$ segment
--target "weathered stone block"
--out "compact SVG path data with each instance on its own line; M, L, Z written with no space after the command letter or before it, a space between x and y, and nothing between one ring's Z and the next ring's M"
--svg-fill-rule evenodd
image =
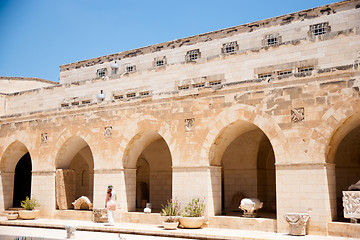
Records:
M107 210L104 208L98 208L93 210L93 222L107 222L108 220L107 214Z
M64 210L73 208L72 203L75 199L75 192L76 188L75 181L75 171L70 169L57 169L56 172L56 178L55 182L56 188L56 201L57 205L60 210Z

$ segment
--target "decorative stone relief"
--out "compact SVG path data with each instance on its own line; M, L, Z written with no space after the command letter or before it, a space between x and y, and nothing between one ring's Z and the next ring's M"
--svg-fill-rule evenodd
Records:
M306 225L310 217L309 214L305 213L289 213L285 214L285 216L286 221L290 224L290 235L301 236L306 235Z
M112 133L112 126L107 126L106 128L105 126L104 136L107 137L111 137Z
M185 119L185 127L187 131L188 131L192 130L194 123L195 119L193 118L189 118L191 119Z
M304 108L293 108L291 111L291 122L294 123L304 121Z
M42 133L41 136L41 144L46 144L48 139L48 137L47 133Z
M100 222L104 223L108 222L107 211L107 209L105 208L96 208L98 209L93 209L93 222Z
M72 203L74 207L75 210L86 209L92 210L92 204L90 200L86 196L82 196L76 200Z
M356 219L360 219L360 191L343 191L343 198L344 216L345 218Z

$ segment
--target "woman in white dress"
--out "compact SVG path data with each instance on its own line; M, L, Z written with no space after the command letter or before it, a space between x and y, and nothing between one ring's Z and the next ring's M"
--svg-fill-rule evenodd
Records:
M107 208L108 221L108 225L113 226L114 224L113 211L117 210L116 209L116 203L117 197L112 185L109 185L107 191L105 205L106 210Z

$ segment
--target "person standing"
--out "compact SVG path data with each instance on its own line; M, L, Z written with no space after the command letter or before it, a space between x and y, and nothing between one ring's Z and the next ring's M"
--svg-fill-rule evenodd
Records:
M116 202L117 198L116 193L113 189L113 186L111 185L109 185L107 191L105 205L106 210L107 208L108 221L108 225L113 226L114 224L113 211L117 210L116 209Z

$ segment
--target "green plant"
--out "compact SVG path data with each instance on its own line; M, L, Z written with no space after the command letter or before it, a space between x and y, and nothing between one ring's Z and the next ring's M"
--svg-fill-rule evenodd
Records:
M34 210L35 208L40 206L40 205L35 198L31 198L31 199L27 196L25 200L21 201L21 207L25 208L27 210Z
M166 206L162 205L161 213L161 216L168 216L168 218L166 218L165 222L176 222L177 220L175 217L180 215L180 203L175 199L170 199L169 201L168 199Z
M205 207L204 200L200 200L199 198L194 198L185 208L185 212L184 216L187 217L199 217L203 216L204 211Z

